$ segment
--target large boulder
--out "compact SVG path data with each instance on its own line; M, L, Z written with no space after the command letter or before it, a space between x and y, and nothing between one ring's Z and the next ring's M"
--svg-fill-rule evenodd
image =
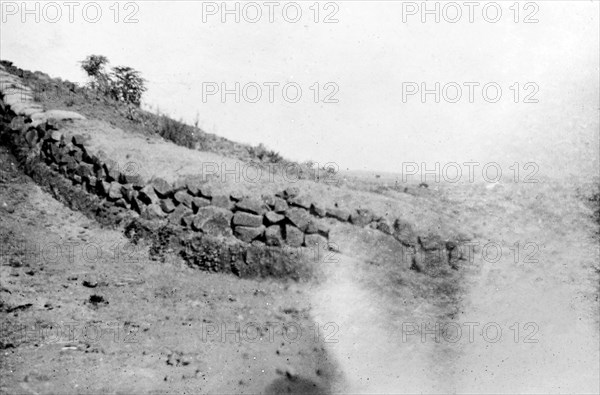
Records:
M284 241L282 233L282 226L274 225L266 228L265 233L265 243L269 246L275 246L280 247L284 245Z
M343 222L348 222L350 218L350 213L347 211L343 209L336 207L334 208L327 208L326 212L326 216L331 217Z
M230 210L233 209L234 205L233 203L227 195L214 195L211 200L211 205L215 206Z
M212 206L208 206L199 209L194 220L192 225L195 230L200 231L212 236L219 236L228 237L232 235L231 224L231 220L233 215L230 211Z
M289 207L286 201L283 199L279 197L274 197L273 210L274 211L278 213L284 213Z
M242 211L248 212L254 214L261 215L269 211L268 207L262 200L254 198L245 198L235 204L236 209Z
M304 242L304 233L300 230L292 225L288 224L285 227L285 237L286 243L292 247L301 247Z
M211 205L211 201L207 199L200 197L194 197L192 200L192 209L196 212L200 209L207 206Z
M263 225L263 216L259 215L252 214L244 212L239 211L234 214L233 219L233 224L237 226L254 227L259 227Z
M415 245L417 242L417 236L413 229L412 225L406 221L399 219L395 219L393 226L393 236L398 240L404 244L411 245Z
M193 207L192 206L192 201L193 197L185 190L180 190L174 194L174 200L178 202L181 205L183 205L189 208Z
M310 214L306 210L299 208L290 208L285 212L285 216L289 221L293 225L299 229L303 232L306 230L311 220Z
M164 198L169 197L170 193L172 192L172 188L170 184L165 180L161 178L157 177L152 180L151 183L153 186L156 193L159 197Z
M354 225L361 227L365 227L365 226L369 225L374 218L374 214L370 210L366 209L357 209L351 214L350 218L350 222Z

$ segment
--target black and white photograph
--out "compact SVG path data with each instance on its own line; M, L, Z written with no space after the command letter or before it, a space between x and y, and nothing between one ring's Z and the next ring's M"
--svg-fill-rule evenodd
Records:
M0 1L0 394L600 394L600 0L403 1L399 0L195 1Z

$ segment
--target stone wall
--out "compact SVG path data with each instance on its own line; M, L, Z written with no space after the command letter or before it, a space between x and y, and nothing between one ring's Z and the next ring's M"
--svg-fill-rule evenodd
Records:
M369 227L394 237L406 247L429 254L431 250L450 264L456 252L452 243L435 236L418 237L410 224L400 219L390 220L376 215L368 209L349 210L341 207L324 207L318 202L305 197L297 187L290 187L274 195L252 196L214 194L208 184L198 179L181 180L173 185L160 178L145 180L139 175L120 168L117 163L102 152L90 152L86 147L86 139L80 135L67 136L59 130L60 121L84 118L78 114L64 111L46 111L33 101L30 90L16 77L0 69L0 114L2 118L2 136L25 166L26 171L41 185L52 192L56 198L77 209L92 215L104 224L123 224L129 236L135 239L142 237L152 240L154 254L160 254L165 251L176 251L190 263L207 270L231 272L241 276L284 276L301 277L314 271L316 262L308 262L310 254L302 250L316 248L330 249L329 236L331 219L361 227ZM415 259L417 269L423 264Z

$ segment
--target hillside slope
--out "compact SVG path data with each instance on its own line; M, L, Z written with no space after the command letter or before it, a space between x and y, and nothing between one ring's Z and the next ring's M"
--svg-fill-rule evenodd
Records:
M258 392L449 393L598 393L599 274L598 223L588 199L598 192L597 180L544 180L539 184L441 185L435 188L396 187L370 180L340 180L332 185L314 177L289 177L280 170L257 181L240 171L224 175L221 170L246 169L256 161L247 148L237 151L229 141L193 149L167 141L119 112L118 103L91 102L74 86L75 99L25 100L26 105L3 105L0 200L3 246L1 295L3 322L2 392L43 393ZM56 340L40 329L71 322L103 328L108 336L97 342L80 332L79 337ZM231 250L217 258L216 268L229 268L223 257L232 258L233 274L213 273L214 256L187 250L188 246L240 249L243 260L235 260ZM214 238L205 222L193 225L205 210L231 210L230 222L216 226L221 233ZM79 111L86 119L49 120L34 126L31 122L41 110ZM296 233L285 234L279 245L271 245L264 228L270 219ZM10 68L5 81L27 84L47 77ZM126 334L137 333L135 344L114 340L113 323ZM158 195L158 200L135 206L136 194ZM306 240L318 240L326 236L326 249L311 249ZM173 214L176 206L192 218L192 226ZM238 227L259 229L252 240L237 231ZM92 243L104 253L101 260L88 254ZM307 264L310 276L293 276L294 270ZM236 219L264 221L254 227L235 223ZM247 199L266 199L257 207L243 203ZM100 173L79 175L86 164ZM270 201L275 197L286 203L281 211ZM58 257L46 252L58 244ZM13 110L31 111L31 119ZM262 269L243 275L254 264ZM196 199L192 209L186 206L186 199ZM2 86L3 100L9 100L9 92ZM292 247L292 234L301 241ZM201 182L194 192L193 179ZM300 327L302 336L291 335Z

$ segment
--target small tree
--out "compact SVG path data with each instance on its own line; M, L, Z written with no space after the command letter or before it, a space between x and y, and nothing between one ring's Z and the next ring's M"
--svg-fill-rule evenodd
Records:
M146 80L142 78L139 72L130 67L118 66L120 67L113 67L111 75L111 91L115 99L136 105L138 108L140 105L142 95L147 89L145 85Z
M87 74L91 79L90 83L90 87L94 89L99 89L106 93L108 90L110 84L110 80L107 74L104 69L105 65L108 63L108 59L102 55L89 55L85 60L80 62L82 68Z
M113 97L116 101L122 101L139 107L142 95L147 89L145 85L146 80L142 78L139 72L130 67L113 67L111 73L105 72L105 67L108 63L108 59L102 55L89 55L85 60L80 62L82 68L91 79L89 86L93 89L95 89L106 95Z

